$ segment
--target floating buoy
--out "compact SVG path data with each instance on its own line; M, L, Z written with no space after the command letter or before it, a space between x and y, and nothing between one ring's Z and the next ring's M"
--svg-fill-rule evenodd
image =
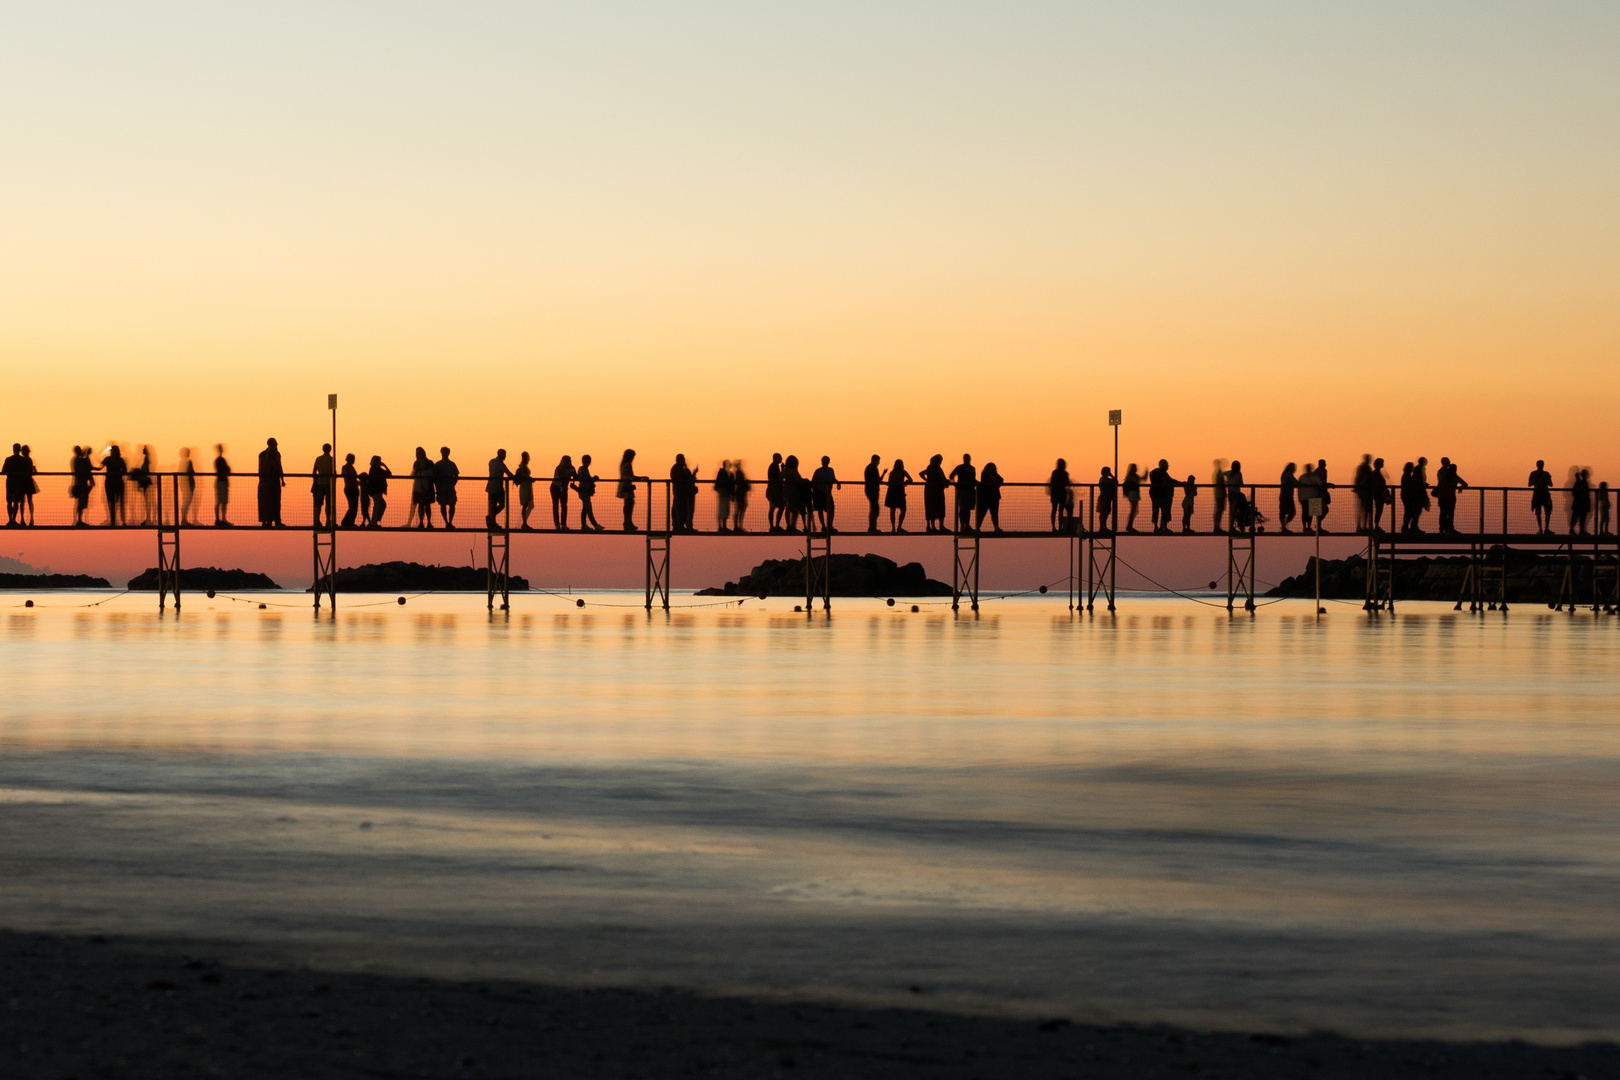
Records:
M1046 594L1048 591L1048 585L1041 585L1039 588L1039 592L1042 594Z
M585 607L585 601L581 598L576 600L576 606L580 608Z
M802 605L794 605L794 612L798 613L803 611Z
M887 599L886 603L888 607L894 607L896 603L893 597Z
M260 603L257 607L261 610L266 610L268 605L264 603Z
M768 599L768 594L763 593L758 595L758 599L764 600Z
M911 613L917 613L921 610L918 605L911 605Z
M397 598L398 605L403 606L406 604L406 597L401 596Z
M209 589L206 594L207 598L212 599L216 598L216 593L214 589Z
M1208 589L1213 591L1213 590L1217 589L1217 584L1215 581L1211 581L1208 585Z
M35 606L34 601L30 599L26 601L24 606L27 608L32 608Z

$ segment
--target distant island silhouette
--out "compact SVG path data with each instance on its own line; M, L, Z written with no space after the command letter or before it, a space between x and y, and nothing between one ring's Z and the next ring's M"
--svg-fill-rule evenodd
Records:
M1456 602L1472 559L1466 556L1448 557L1402 557L1394 562L1394 592L1400 599ZM1529 553L1509 548L1507 552L1506 598L1509 603L1553 603L1559 595L1565 572L1571 564L1567 556ZM1359 554L1343 559L1322 559L1321 585L1323 598L1362 600L1366 594L1367 561ZM1287 578L1267 592L1266 596L1307 598L1315 596L1314 556L1299 575ZM1590 596L1594 564L1590 556L1576 555L1573 561L1576 596ZM1492 547L1486 558L1487 565L1501 566L1502 547ZM1613 567L1615 557L1609 556L1602 561Z
M71 589L88 588L111 588L108 579L88 575L76 574L43 573L37 574L0 573L0 589L29 590Z
M952 596L950 584L928 578L922 564L915 562L902 565L876 554L835 554L830 557L829 595L845 597ZM700 590L695 595L704 596L805 596L805 561L801 558L790 560L769 559L761 563L738 581Z
M179 575L179 586L184 591L201 591L210 590L231 591L254 590L276 590L282 588L265 574L238 569L225 569L214 567L181 568ZM156 591L158 587L158 572L156 568L148 568L127 583L127 588L133 591Z
M485 592L488 585L488 571L484 568L469 566L442 566L403 561L391 561L384 563L341 568L336 573L336 589L340 592L457 591ZM528 591L531 585L525 578L513 575L508 586L511 591Z

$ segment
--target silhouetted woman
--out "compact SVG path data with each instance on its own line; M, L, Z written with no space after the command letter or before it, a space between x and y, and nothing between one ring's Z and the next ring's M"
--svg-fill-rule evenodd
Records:
M103 489L108 511L108 526L126 524L124 502L125 482L128 466L118 446L111 445L100 467L105 474Z
M214 485L215 503L214 526L231 526L227 516L229 504L231 467L224 455L223 444L216 444L216 456L214 460L214 470L215 478Z
M633 520L636 495L635 484L638 478L635 474L633 466L636 451L628 449L623 452L620 464L616 495L623 502L623 532L635 532L639 531Z
M733 531L739 533L745 532L744 523L752 482L745 474L742 459L735 459L733 463Z
M1050 515L1052 532L1065 532L1072 531L1074 515L1074 498L1071 479L1065 459L1058 458L1048 481L1048 493L1050 501Z
M554 470L550 486L551 506L555 530L569 531L568 518L568 494L576 474L570 455L563 455Z
M1425 486L1418 476L1415 462L1404 463L1399 484L1400 499L1402 506L1402 517L1401 532L1408 534L1418 532L1418 521L1422 512L1422 501Z
M994 462L988 462L984 467L979 477L977 492L975 530L981 532L984 518L988 515L991 519L994 533L999 533L1003 531L999 525L999 506L1001 499L1001 490L1004 482Z
M182 477L181 481L182 497L181 520L184 524L195 525L193 517L196 482L196 471L191 449L183 446L180 451Z
M1211 488L1214 501L1214 514L1212 531L1219 534L1222 530L1222 519L1225 512L1226 502L1226 474L1225 459L1215 459L1213 463L1214 468L1211 484Z
M717 532L728 533L734 492L734 478L731 472L732 461L725 459L716 474L712 485L716 495L717 511Z
M1296 494L1298 486L1298 479L1296 474L1297 464L1289 461L1282 472L1279 483L1279 531L1286 534L1290 531L1288 526L1297 514Z
M434 503L434 469L432 460L427 455L424 447L418 446L415 450L415 457L411 467L412 483L411 498L408 514L407 527L431 528L431 516Z
M355 466L356 456L352 453L347 453L341 471L346 507L346 511L341 523L342 528L351 528L355 526L357 513L362 504L360 477ZM369 500L364 500L364 505L369 511Z
M581 501L580 526L582 531L605 532L594 513L593 501L596 489L597 479L590 471L592 455L584 454L576 471L574 487Z
M1097 485L1096 506L1098 532L1110 532L1110 518L1113 518L1113 527L1117 530L1117 520L1116 503L1118 483L1110 468L1104 465L1101 469Z
M388 479L392 475L390 470L378 455L373 455L370 461L370 466L365 478L365 489L371 500L370 527L381 528L387 506Z
M1596 490L1595 507L1595 533L1601 536L1609 534L1611 526L1610 518L1611 512L1611 501L1609 485L1606 481L1599 483Z
M1138 531L1133 527L1139 511L1141 480L1136 462L1127 465L1127 472L1121 484L1122 493L1129 505L1129 509L1126 532L1134 534Z
M1571 501L1570 516L1570 532L1586 535L1588 518L1591 513L1591 495L1590 470L1583 468L1578 470L1570 486Z
M143 509L143 526L152 525L154 490L154 469L151 446L147 444L142 446L142 462L131 471L131 478L134 482L141 497Z
M24 464L23 480L24 478L23 493L26 505L26 516L28 525L32 527L35 523L33 496L39 492L39 486L36 478L38 470L31 456L31 446L24 444L21 451Z
M269 438L265 449L260 452L258 459L258 512L261 525L281 527L281 504L282 488L285 484L281 455L275 438Z
M907 532L903 527L907 509L907 497L906 488L912 481L912 477L906 470L902 459L896 459L888 473L887 486L884 503L889 510L891 533L898 534Z
M783 459L781 453L773 453L772 460L767 470L766 493L768 508L768 528L770 533L779 533L783 531L783 522L785 510L782 475L782 465Z
M517 489L521 516L520 530L533 531L529 521L534 505L534 497L533 490L535 482L531 466L531 454L523 450L520 454L520 462L513 474L513 482Z
M784 516L784 527L787 532L793 533L799 531L799 520L802 514L805 518L805 530L810 529L809 512L810 501L806 498L806 484L799 470L799 461L795 455L788 455L784 461L782 471L783 496L785 505Z
M86 525L84 517L94 485L94 465L87 447L74 446L71 466L72 478L70 493L74 501L74 525L82 527Z
M925 532L930 534L948 531L945 524L946 512L945 494L950 482L947 474L942 467L943 455L935 454L921 473L920 478L924 488Z

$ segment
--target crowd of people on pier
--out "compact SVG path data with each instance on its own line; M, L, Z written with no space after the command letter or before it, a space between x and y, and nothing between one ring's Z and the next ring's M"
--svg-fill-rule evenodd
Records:
M1083 521L1076 508L1076 483L1064 459L1058 459L1044 486L1049 502L1050 532L1138 532L1143 486L1149 501L1148 531L1170 535L1178 507L1181 534L1190 534L1201 494L1213 505L1213 533L1261 529L1268 520L1239 461L1216 460L1204 482L1195 473L1178 480L1164 458L1144 474L1134 462L1119 477L1106 465L1088 486L1094 491L1091 518ZM1450 459L1443 456L1431 479L1427 457L1406 462L1392 481L1384 459L1365 454L1347 486L1330 481L1327 460L1286 465L1275 487L1277 531L1325 532L1335 495L1349 489L1356 533L1422 534L1425 514L1437 510L1436 532L1456 535L1458 495L1470 486ZM924 534L984 532L1000 533L1003 478L993 461L978 469L968 453L948 471L938 453L914 476L898 457L888 467L873 453L859 481L866 501L866 533L888 532L905 535L912 487L921 487ZM523 450L514 469L500 448L483 471L484 529L509 527L508 493L515 490L519 530L532 531L536 484L547 486L553 530L570 531L570 499L578 499L577 529L603 533L594 508L599 481L591 455L563 455L547 479ZM135 461L114 444L98 460L89 446L74 446L69 471L74 525L85 526L92 491L100 480L109 525L157 525L162 503L152 446L142 446ZM339 465L327 443L308 474L316 528L382 528L394 472L377 454L362 469L351 452ZM765 473L766 530L773 534L837 531L837 502L844 485L828 455L807 470L796 455L774 453ZM1611 495L1607 481L1593 485L1590 469L1573 466L1562 489L1539 460L1527 480L1538 535L1556 533L1553 491L1565 494L1569 535L1611 535ZM418 446L410 466L407 528L455 530L461 471L445 445L435 458ZM715 494L716 532L742 534L754 484L740 459L727 459L708 481ZM39 473L28 445L14 444L3 465L9 526L33 526ZM276 438L270 438L256 460L256 520L263 527L282 527L282 499L288 476ZM695 533L700 470L678 453L668 473L670 530ZM636 532L637 487L650 479L636 473L633 448L621 455L614 494L621 504L623 532ZM195 525L197 470L190 450L182 448L172 487L180 524ZM218 444L213 463L215 526L229 526L233 469Z

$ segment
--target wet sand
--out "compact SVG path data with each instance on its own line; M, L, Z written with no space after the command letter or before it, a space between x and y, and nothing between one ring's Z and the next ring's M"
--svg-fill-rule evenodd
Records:
M1598 1044L1553 1048L1522 1043L1354 1040L1331 1035L1284 1036L1266 1032L1199 1032L1168 1027L1094 1026L1055 1017L1024 1019L963 1015L920 1008L864 1008L756 997L712 997L671 989L593 989L504 980L461 981L222 963L203 942L0 933L0 1076L93 1078L249 1076L266 1080L336 1077L647 1077L687 1075L754 1077L1246 1077L1397 1078L1410 1077L1604 1077L1620 1075L1620 1046Z

